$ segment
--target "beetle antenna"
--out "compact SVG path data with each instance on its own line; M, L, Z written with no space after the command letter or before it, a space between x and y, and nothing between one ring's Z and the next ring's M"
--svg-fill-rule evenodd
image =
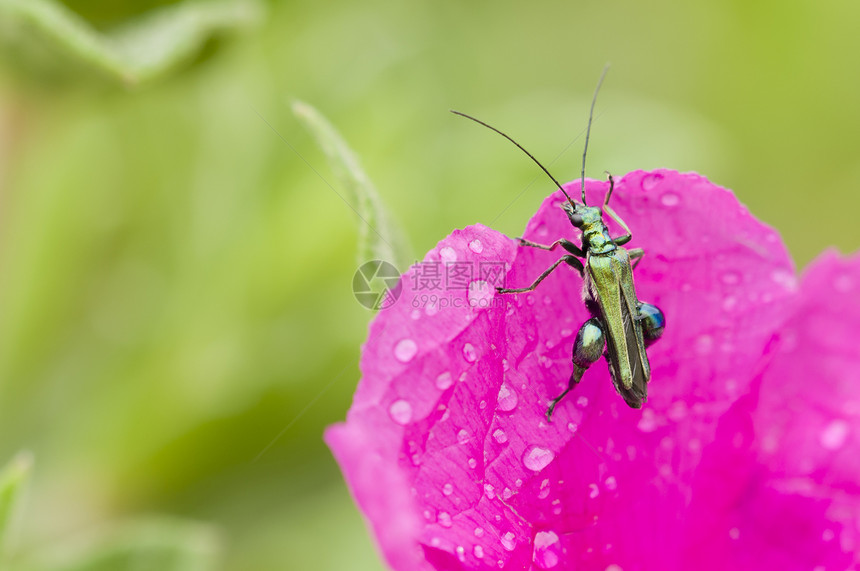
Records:
M585 192L585 177L586 157L594 109L598 93L610 66L608 62L604 67L594 92L591 104L585 140L582 163L581 181L582 189L582 203L586 205Z
M464 113L454 110L450 110L453 114L458 115L471 120L490 129L506 138L520 149L538 165L557 186L567 199L569 203L575 207L575 204L562 186L544 166L528 151L507 134L492 126L476 118Z

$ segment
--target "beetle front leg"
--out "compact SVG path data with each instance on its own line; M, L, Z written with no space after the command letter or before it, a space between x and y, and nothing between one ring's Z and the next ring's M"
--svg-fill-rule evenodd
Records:
M565 255L557 261L545 271L528 287L516 289L496 288L497 292L501 294L514 293L520 293L529 292L533 290L554 270L562 263L566 263L578 271L582 276L584 269L582 262L576 257L572 255Z
M572 349L573 370L566 390L556 398L552 400L546 414L548 421L551 421L551 417L556 406L580 381L586 369L599 359L605 348L606 340L603 324L598 318L594 317L583 324L578 333Z
M631 260L636 260L634 264L632 265L632 269L636 270L635 269L641 261L644 256L644 250L640 248L637 248L628 250L628 253Z
M520 245L537 248L550 251L554 250L557 246L561 245L565 250L578 257L585 257L585 252L573 243L566 239L561 239L557 240L550 245L545 245L536 243L526 240L523 238L518 238Z

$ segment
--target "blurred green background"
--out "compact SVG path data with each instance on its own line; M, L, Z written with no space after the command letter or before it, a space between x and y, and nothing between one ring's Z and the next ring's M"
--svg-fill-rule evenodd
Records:
M181 58L132 77L46 28L17 1L0 0L0 466L24 449L35 457L32 479L8 553L12 569L382 569L369 537L321 435L325 426L343 419L358 377L357 360L371 314L352 299L351 282L356 266L357 217L329 186L340 188L317 144L292 114L289 103L300 98L323 112L351 144L419 257L453 229L480 221L515 236L551 188L531 163L503 140L446 112L451 107L475 114L512 134L564 180L577 178L588 102L604 62L613 63L599 100L588 167L593 176L655 166L697 171L735 191L755 215L779 229L801 268L827 245L853 252L860 244L856 215L860 206L860 39L857 1L589 2L230 2L251 16L202 25ZM173 3L84 0L65 3L92 34L112 34ZM191 28L168 26L142 44L155 51L188 39Z

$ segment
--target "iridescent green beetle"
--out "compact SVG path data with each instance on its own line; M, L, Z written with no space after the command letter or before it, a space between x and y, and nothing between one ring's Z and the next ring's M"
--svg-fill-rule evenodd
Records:
M592 101L587 128L582 168L582 203L574 202L560 184L539 161L508 135L474 117L455 111L454 113L472 120L502 135L528 155L555 183L568 200L561 205L572 225L581 231L581 247L563 238L547 246L519 238L520 245L553 251L558 245L568 252L545 271L528 287L515 289L497 288L500 294L531 292L554 270L563 263L577 270L584 279L583 298L592 317L583 324L577 334L572 351L573 369L567 389L550 403L546 415L550 420L556 405L581 379L585 371L605 352L614 386L630 407L640 409L647 396L647 387L651 374L646 348L663 334L666 318L657 306L639 301L634 286L633 271L645 252L641 249L626 250L623 246L633 238L630 229L608 204L615 186L613 178L609 175L610 188L601 208L587 206L585 196L585 160L596 98L606 72L604 68ZM604 211L627 232L620 237L612 238L603 219Z

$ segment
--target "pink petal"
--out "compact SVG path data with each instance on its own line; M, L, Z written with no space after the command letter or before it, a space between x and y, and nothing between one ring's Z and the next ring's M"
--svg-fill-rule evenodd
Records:
M561 267L532 294L497 296L490 289L487 308L470 308L466 302L482 289L442 293L451 305L457 299L464 307L412 308L421 292L409 290L416 270L404 277L404 298L375 319L361 360L362 378L346 423L332 428L325 435L390 564L396 569L530 568L608 567L670 569L679 567L683 518L690 502L693 478L704 447L714 440L717 421L747 388L766 345L784 316L780 309L795 289L792 265L777 235L749 215L730 193L697 175L662 170L630 173L617 183L612 205L634 231L631 247L643 247L647 254L635 273L640 300L655 302L667 314L666 336L649 350L653 372L649 400L642 411L629 409L614 391L605 364L599 361L557 409L551 424L543 417L550 399L563 391L571 370L570 351L576 331L588 316L581 300L581 278L569 268ZM511 263L506 286L526 286L561 254L525 248L481 225L453 233L424 259ZM543 243L578 235L559 208L559 192L546 200L527 227L524 238ZM609 185L588 180L589 204L598 204ZM567 186L575 197L579 187L573 182Z
M833 252L824 254L806 271L797 301L780 331L760 380L751 393L724 419L723 436L709 453L702 474L712 473L711 483L696 491L703 501L696 509L702 517L690 534L698 545L689 553L690 561L710 561L713 569L848 569L860 565L857 553L860 546L860 257L841 259Z

